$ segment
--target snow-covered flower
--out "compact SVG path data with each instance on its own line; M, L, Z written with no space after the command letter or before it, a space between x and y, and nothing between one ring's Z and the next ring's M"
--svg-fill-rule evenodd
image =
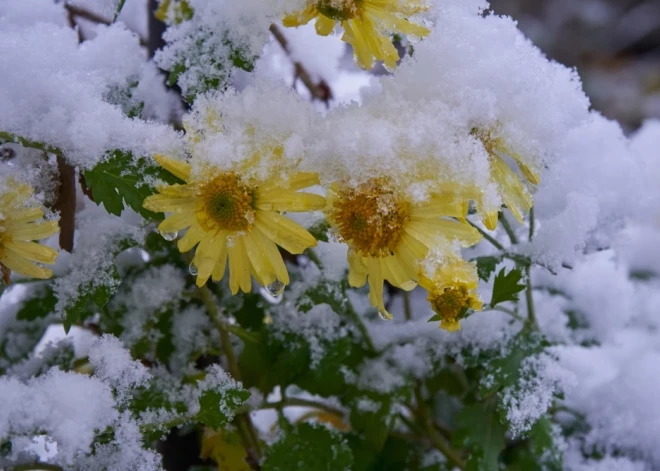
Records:
M152 211L173 213L158 225L161 234L173 234L187 228L187 233L177 242L180 252L186 252L197 246L192 266L197 272L197 286L203 286L210 277L215 281L222 279L229 258L229 282L232 293L236 294L240 288L245 292L251 292L251 273L263 287L276 283L289 284L289 275L277 245L294 254L300 254L307 248L315 246L317 241L310 233L280 213L289 211L300 212L323 209L326 200L321 196L297 191L318 184L318 175L308 172L293 173L286 182L274 176L264 181L243 178L240 172L209 167L199 175L191 176L191 164L158 155L154 158L160 165L186 183L161 187L158 193L145 199L144 207Z
M319 35L329 35L334 29L336 22L340 22L344 30L342 39L353 46L356 62L361 68L370 69L375 59L383 61L388 68L395 68L399 55L390 38L390 33L402 33L416 37L423 37L429 34L430 30L423 26L411 22L409 17L423 11L428 7L420 0L309 0L305 9L284 18L283 24L288 27L303 25L316 18L315 28Z
M431 248L452 247L452 240L456 240L463 246L470 246L479 242L482 236L472 227L466 223L452 218L464 219L467 211L466 200L454 193L436 194L423 203L415 202L408 198L385 177L371 179L357 187L343 186L338 183L331 184L328 194L328 206L326 210L329 222L335 229L338 239L348 244L349 282L351 286L358 287L369 281L371 305L376 306L383 317L392 318L383 305L383 285L384 279L405 291L415 288L419 263L424 260Z
M439 318L441 328L451 332L460 330L460 320L471 310L482 310L483 304L476 293L479 282L475 264L456 257L454 259L434 267L434 272L430 274L430 278L425 275L420 276L419 284L428 291L428 300L432 308Z
M29 185L8 181L4 189L0 189L0 268L7 283L10 271L31 277L45 279L52 277L52 271L34 263L54 264L59 253L54 249L32 241L46 239L59 231L57 220L43 221L44 213L43 209L34 203L31 198L33 190Z
M480 139L489 157L492 178L497 185L503 203L521 224L525 215L529 212L534 203L533 198L529 191L519 177L509 166L503 158L507 156L514 160L523 176L532 184L537 185L540 181L540 175L533 162L523 158L508 147L503 137L497 135L495 130L482 131L475 129L472 133ZM493 211L485 214L483 220L486 227L490 230L494 230L497 226L498 212Z

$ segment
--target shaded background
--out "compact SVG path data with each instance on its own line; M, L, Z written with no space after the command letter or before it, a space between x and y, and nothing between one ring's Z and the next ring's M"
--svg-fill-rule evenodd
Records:
M549 57L570 67L576 67L593 107L608 118L616 120L628 131L638 128L646 118L660 118L660 0L491 0L492 9L498 14L509 15L518 21L520 30Z

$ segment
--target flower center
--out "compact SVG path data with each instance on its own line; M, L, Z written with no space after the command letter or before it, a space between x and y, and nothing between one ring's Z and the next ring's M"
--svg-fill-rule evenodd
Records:
M319 12L330 19L341 21L347 20L353 18L357 13L357 4L361 0L318 0L316 6Z
M246 230L254 220L254 188L242 182L240 177L233 172L228 172L217 176L201 187L200 192L200 199L197 206L196 215L198 221L203 228L208 231L215 230L240 231Z
M428 300L435 312L444 320L452 321L460 319L465 313L470 306L468 290L462 285L447 287L440 290L435 290L429 293Z
M384 179L373 179L356 189L346 189L339 192L333 206L332 217L336 223L340 240L349 242L357 252L364 256L383 257L393 254L400 241L410 216L410 210L407 203L394 191L386 187Z

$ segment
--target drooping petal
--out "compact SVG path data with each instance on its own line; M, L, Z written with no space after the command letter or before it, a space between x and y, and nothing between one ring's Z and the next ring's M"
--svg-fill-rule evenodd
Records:
M334 29L335 24L335 20L334 20L323 15L319 15L316 20L315 27L317 34L322 36L326 36L330 34Z
M366 284L368 272L366 264L361 256L353 249L349 248L347 256L349 267L349 273L348 277L349 285L353 287L360 287Z
M243 240L247 255L254 270L255 277L263 287L271 284L275 281L276 277L274 270L267 255L261 245L256 242L252 231L243 236Z
M178 248L180 252L184 253L190 250L201 241L205 234L205 232L200 225L194 222L188 229L181 239L178 242Z
M176 213L169 216L159 224L158 229L161 233L172 233L177 232L190 226L195 222L195 215L191 211L186 213Z
M372 306L376 307L381 315L388 319L392 319L393 317L386 309L384 305L383 294L384 286L384 280L381 269L381 263L380 259L372 257L367 257L368 280L370 289L369 296Z
M267 236L263 234L259 228L255 226L254 231L254 238L256 243L260 245L268 258L278 280L284 284L289 284L290 280L288 272L282 256L274 242L270 240Z
M202 287L207 281L211 275L223 251L219 248L221 244L226 244L226 238L223 233L223 237L209 236L208 235L201 240L197 248L192 262L197 270L197 275L196 282L197 286Z
M316 246L317 242L315 238L307 231L296 223L278 213L265 211L256 211L255 226L265 235L274 242L292 254L301 254L305 249Z
M229 269L230 275L230 279L229 283L232 294L237 294L239 288L246 293L251 292L250 263L245 248L242 236L237 236L230 243L228 240Z
M190 197L175 197L162 193L149 196L143 201L143 207L151 211L158 212L187 212L195 210L196 202L194 198Z

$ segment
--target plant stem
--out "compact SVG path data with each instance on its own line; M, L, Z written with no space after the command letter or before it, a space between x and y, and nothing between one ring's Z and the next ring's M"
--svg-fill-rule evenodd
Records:
M241 381L240 371L236 357L232 348L228 327L220 315L219 311L212 293L206 285L197 290L206 308L210 318L220 335L223 351L227 359L230 373L236 381ZM256 453L258 457L262 456L258 438L248 412L237 417L239 433L246 447L251 447Z
M535 220L534 209L533 205L530 209L529 216L529 227L528 240L531 242L533 238L535 229Z
M538 323L536 318L534 305L533 298L533 289L531 279L531 266L525 266L526 282L526 288L525 292L528 314L528 318L527 320L528 324L534 328L538 329Z
M412 311L410 299L408 291L402 290L403 295L404 307L404 313L406 320L411 320L412 318Z
M515 233L508 220L502 211L499 214L499 221L509 237L511 241L512 245L518 244L518 239Z
M497 306L498 307L484 307L484 310L487 309L503 312L508 314L523 323L527 322L524 318L514 311L506 308Z
M493 237L486 232L477 225L470 221L467 222L473 227L489 242L495 247L499 250L500 250L504 251L505 249L503 245Z
M459 452L451 447L450 443L437 431L433 424L434 422L427 410L424 403L420 386L418 385L415 389L415 395L417 406L418 418L422 423L424 430L424 432L434 447L446 456L448 460L452 462L457 467L462 470L466 465Z
M373 342L370 336L368 329L364 323L360 315L356 312L346 294L347 286L346 282L342 282L342 293L344 293L346 314L351 318L361 333L369 351L372 353L376 353L377 351Z

